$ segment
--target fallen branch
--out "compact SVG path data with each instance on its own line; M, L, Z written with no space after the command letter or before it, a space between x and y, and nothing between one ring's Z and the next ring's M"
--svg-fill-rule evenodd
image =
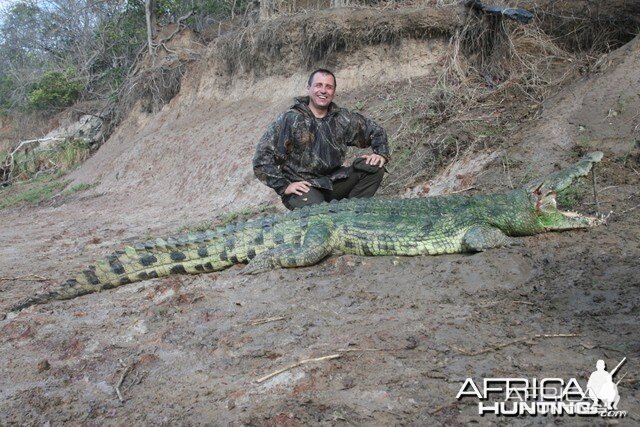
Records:
M261 383L267 380L287 371L308 363L320 361L336 359L342 356L339 353L316 358L302 360L272 373L260 378L255 382Z
M358 351L365 352L373 352L390 351L405 350L403 349L387 349L367 348L355 348L351 349L338 349L337 351L342 353L347 352L354 352Z
M258 319L248 322L244 325L248 325L253 326L284 320L286 320L286 317L281 316L279 317L273 317Z
M513 300L512 303L522 304L534 306L535 304L531 302L519 300Z
M66 138L56 137L51 137L49 138L42 138L38 139L24 140L19 142L15 149L8 153L1 161L3 162L0 166L0 178L1 180L0 185L4 186L10 184L14 180L13 176L13 172L15 167L15 155L27 144L39 143L50 141L62 141Z
M38 143L52 141L62 141L66 139L62 137L50 137L48 138L43 138L27 140L21 141L18 145L9 155L13 155L17 153L24 145L34 143Z
M596 169L595 165L593 165L591 171L592 182L593 192L594 201L596 208L596 212L600 212L600 207L597 195L598 192L596 186L596 173L595 169Z
M465 355L470 356L475 356L493 351L497 351L508 346L537 339L550 338L561 338L576 337L580 335L574 334L538 334L531 337L527 337L521 338L491 347L485 348L485 349L473 352L464 349L452 347L457 351Z
M126 376L132 369L132 365L128 365L124 370L115 388L116 393L121 403L124 403L124 399L120 390L120 388L122 385ZM119 360L120 365L124 367L124 364L122 360Z

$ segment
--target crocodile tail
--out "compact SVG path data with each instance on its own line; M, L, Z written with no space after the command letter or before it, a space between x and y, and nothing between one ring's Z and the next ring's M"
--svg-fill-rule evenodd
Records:
M80 282L76 279L69 279L57 288L47 293L37 295L11 307L10 311L14 312L22 310L33 305L42 304L55 300L61 300L74 298L86 294L98 291L99 289L91 286L87 283Z
M33 305L46 303L55 300L65 300L131 283L171 275L169 274L201 273L221 270L233 264L234 260L227 257L221 240L214 230L196 235L189 235L157 240L124 248L85 270L74 279L70 279L50 292L35 296L12 307L10 311L18 311Z

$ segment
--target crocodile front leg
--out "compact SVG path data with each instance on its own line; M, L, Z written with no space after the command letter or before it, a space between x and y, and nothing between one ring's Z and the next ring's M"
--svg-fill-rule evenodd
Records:
M311 225L304 238L302 243L298 245L294 244L284 244L259 254L251 260L242 272L244 274L256 274L276 268L281 267L285 268L309 266L317 263L330 254L332 250L331 237L331 232L328 225Z
M482 226L475 226L469 229L465 234L463 240L463 247L466 251L475 252L480 252L489 249L503 246L520 245L521 243L517 240L507 236L499 229L489 226L484 225Z

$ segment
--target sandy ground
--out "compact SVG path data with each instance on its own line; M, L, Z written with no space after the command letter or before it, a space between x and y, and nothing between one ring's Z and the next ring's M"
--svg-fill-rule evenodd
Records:
M477 179L476 192L505 190L512 183L562 167L587 150L603 149L606 159L598 167L599 211L612 212L608 225L585 231L546 234L522 239L522 246L469 255L406 258L334 256L316 266L244 277L239 266L217 273L152 280L72 300L33 307L0 322L0 424L88 424L342 425L591 424L605 423L600 418L477 416L477 399L455 397L467 377L576 378L583 386L600 358L611 368L625 356L628 360L619 373L620 408L628 413L621 425L640 424L640 395L638 381L640 282L640 190L639 118L640 42L636 41L615 53L600 71L575 82L547 102L540 118L527 124L501 156L489 162ZM8 280L0 282L0 314L16 301L48 288L124 242L167 233L211 218L215 214L274 201L273 195L252 180L249 165L255 141L303 80L301 74L282 81L269 80L253 89L252 97L237 95L223 103L210 83L193 78L185 86L190 88L155 117L132 117L74 176L77 182L100 182L93 190L35 208L16 208L2 211L0 270L5 278L31 274L45 276L48 281ZM261 377L303 360L338 355L298 366L259 383ZM437 59L409 46L425 72ZM276 83L287 89L273 99L261 95ZM588 197L576 210L594 212ZM346 91L363 90L355 77ZM265 117L264 108L275 112Z

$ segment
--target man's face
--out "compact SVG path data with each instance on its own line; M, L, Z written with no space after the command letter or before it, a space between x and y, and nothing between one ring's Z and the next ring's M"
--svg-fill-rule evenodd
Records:
M316 73L313 78L312 82L308 89L311 106L321 110L327 110L333 99L335 94L335 82L332 75L323 73Z

